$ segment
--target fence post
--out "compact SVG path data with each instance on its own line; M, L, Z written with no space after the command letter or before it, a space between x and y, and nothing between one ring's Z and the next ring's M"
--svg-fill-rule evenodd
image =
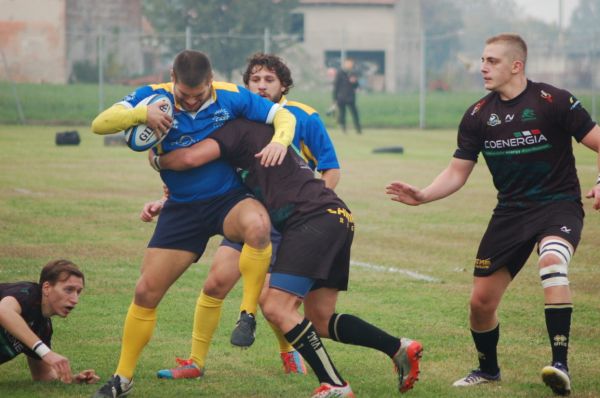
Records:
M97 47L98 55L98 79L99 101L99 112L101 112L105 109L104 102L104 39L102 29L102 25L99 25L98 30L98 43Z

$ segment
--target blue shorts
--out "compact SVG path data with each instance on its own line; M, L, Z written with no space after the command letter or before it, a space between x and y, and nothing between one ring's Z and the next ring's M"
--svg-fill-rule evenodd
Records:
M231 209L242 200L254 197L247 189L241 188L219 196L206 200L190 202L175 202L168 200L161 211L154 233L147 247L189 251L197 254L196 262L203 253L210 237L218 234L223 235L223 221Z
M270 237L272 246L272 255L270 265L272 266L275 262L279 245L282 237L280 232L276 230L272 225L271 228L271 233ZM225 237L221 240L220 246L224 246L229 247L239 252L241 252L243 246L243 242L234 242Z

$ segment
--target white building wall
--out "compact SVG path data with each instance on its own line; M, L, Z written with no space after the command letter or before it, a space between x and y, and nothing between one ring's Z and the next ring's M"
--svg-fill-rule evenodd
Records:
M394 40L394 15L392 6L375 6L355 5L351 6L339 5L324 5L312 6L304 5L298 10L304 14L304 49L310 56L312 62L325 65L325 51L383 51L385 55L385 89L394 91L395 81L393 74L395 67Z

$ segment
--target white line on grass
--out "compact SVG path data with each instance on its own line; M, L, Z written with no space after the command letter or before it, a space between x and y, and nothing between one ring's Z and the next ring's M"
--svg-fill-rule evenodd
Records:
M412 271L398 268L390 267L352 260L351 265L365 268L373 270L380 272L384 272L397 273L403 274L415 279L430 282L437 282L435 283L443 282L439 279L427 275Z

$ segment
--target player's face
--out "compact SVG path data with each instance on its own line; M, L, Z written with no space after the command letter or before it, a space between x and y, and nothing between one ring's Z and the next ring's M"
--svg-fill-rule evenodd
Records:
M500 42L497 42L486 45L483 52L481 60L481 68L480 68L486 89L492 91L498 91L514 77L514 62L508 51L508 46Z
M61 317L66 317L75 307L79 301L79 297L83 289L83 280L77 276L71 275L68 279L56 282L56 284L52 285L48 282L44 282L43 289L43 293L42 306L46 308L44 316L50 316L57 315Z
M285 89L275 72L257 64L253 69L248 81L248 89L253 92L276 103L279 102Z
M175 82L174 85L174 96L178 105L188 112L195 112L211 97L212 91L212 80L210 79L206 82L202 83L195 87L191 87L181 83Z

